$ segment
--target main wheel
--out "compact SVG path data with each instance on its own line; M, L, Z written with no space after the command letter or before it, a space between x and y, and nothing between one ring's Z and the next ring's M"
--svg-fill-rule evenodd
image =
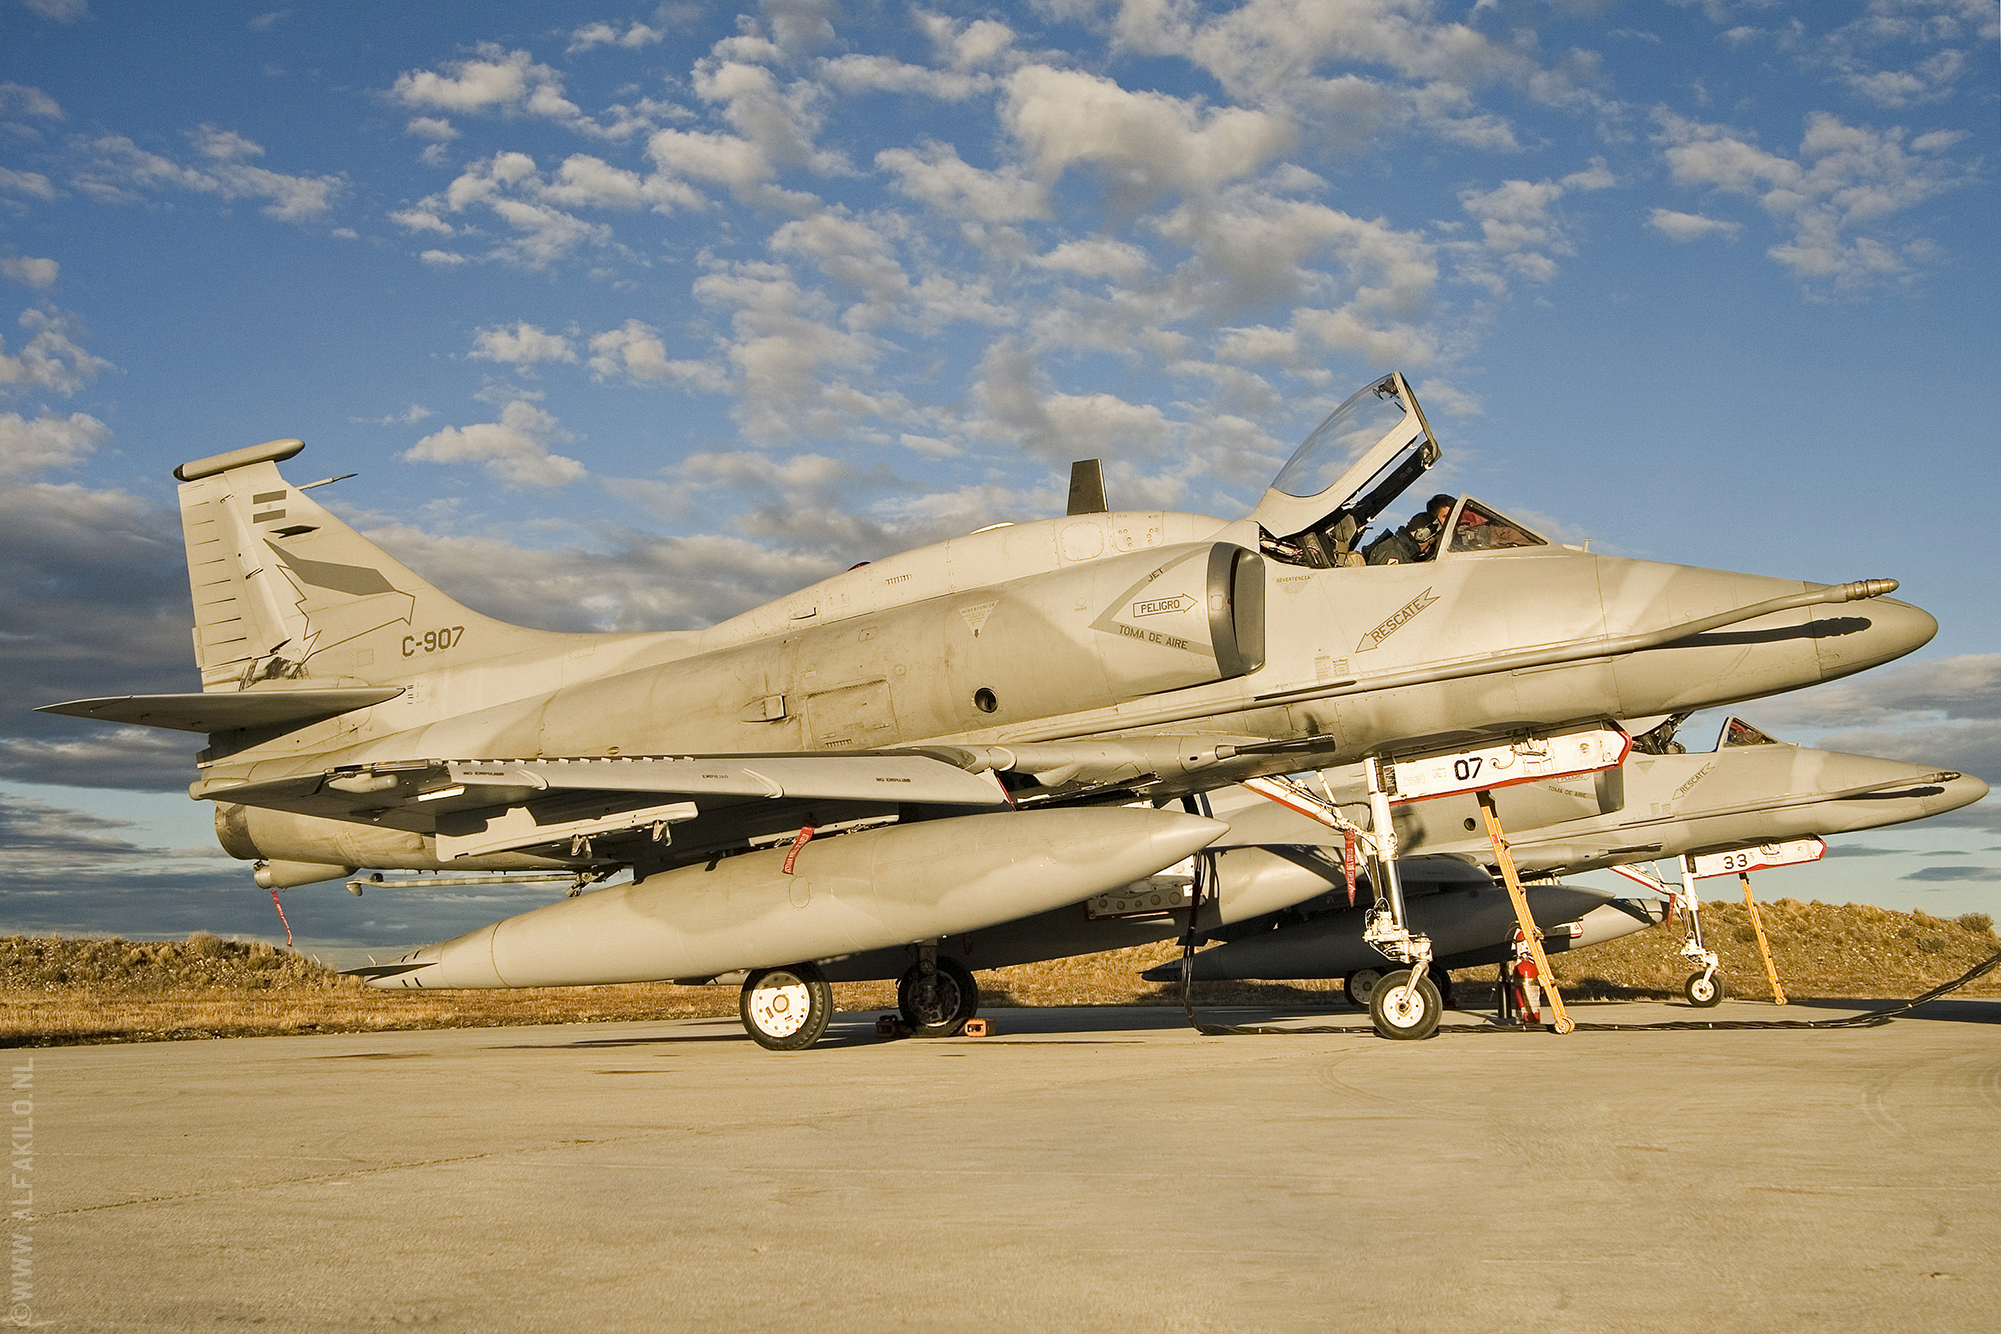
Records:
M1699 972L1689 975L1684 984L1684 995L1690 1005L1699 1008L1715 1007L1725 996L1722 976L1713 972L1707 974Z
M819 970L809 963L752 971L746 979L740 996L740 1016L745 1029L759 1045L774 1051L795 1051L811 1046L826 1030L833 1008L831 989Z
M1384 975L1375 987L1370 1003L1371 1016L1378 1034L1386 1038L1401 1040L1417 1040L1429 1037L1437 1030L1442 1012L1442 1003L1436 988L1428 977L1419 976L1414 979L1410 970L1399 970Z
M898 982L898 1005L902 1018L914 1035L925 1037L955 1037L978 1011L978 985L971 971L955 959L940 957L936 961L932 992L928 1001L922 996L921 966L913 965Z
M1366 1009L1370 1008L1373 995L1383 975L1381 971L1373 968L1364 968L1349 973L1344 981L1347 1000L1358 1008Z

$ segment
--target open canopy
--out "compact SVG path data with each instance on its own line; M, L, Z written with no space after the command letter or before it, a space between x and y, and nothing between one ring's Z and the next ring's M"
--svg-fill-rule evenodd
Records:
M1292 538L1311 530L1329 530L1352 518L1354 530L1368 524L1438 460L1441 452L1418 405L1401 373L1392 372L1355 393L1315 428L1284 467L1251 515L1273 538Z

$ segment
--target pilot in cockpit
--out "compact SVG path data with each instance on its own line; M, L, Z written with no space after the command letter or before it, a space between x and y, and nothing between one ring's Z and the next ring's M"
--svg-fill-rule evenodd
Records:
M1366 564L1375 565L1421 562L1434 558L1438 551L1455 498L1449 495L1437 494L1430 498L1423 509L1400 528L1384 534L1366 547L1364 552Z

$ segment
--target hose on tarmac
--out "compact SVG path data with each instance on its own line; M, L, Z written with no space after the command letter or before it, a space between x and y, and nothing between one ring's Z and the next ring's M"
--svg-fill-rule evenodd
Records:
M1636 1024L1577 1022L1577 1032L1646 1032L1720 1030L1829 1030L1877 1027L1961 989L2001 967L2000 951L1958 977L1897 1004L1894 1008L1822 1020L1678 1020ZM1198 1016L1191 1001L1194 946L1192 935L1184 940L1181 974L1182 1005L1189 1025L1202 1035L1353 1034L1370 1031L1350 1025L1295 1026L1271 1024L1228 1025L1206 1022ZM1541 1033L1554 1031L1547 1026L1488 1023L1439 1025L1438 1034L1504 1033Z

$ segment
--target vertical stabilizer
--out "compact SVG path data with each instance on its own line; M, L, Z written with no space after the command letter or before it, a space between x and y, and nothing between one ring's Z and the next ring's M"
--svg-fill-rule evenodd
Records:
M281 476L275 462L298 453L302 442L289 439L192 462L176 469L195 618L195 651L204 691L242 690L262 681L281 680L324 687L400 682L430 670L529 649L564 636L505 624L466 609L382 551Z

